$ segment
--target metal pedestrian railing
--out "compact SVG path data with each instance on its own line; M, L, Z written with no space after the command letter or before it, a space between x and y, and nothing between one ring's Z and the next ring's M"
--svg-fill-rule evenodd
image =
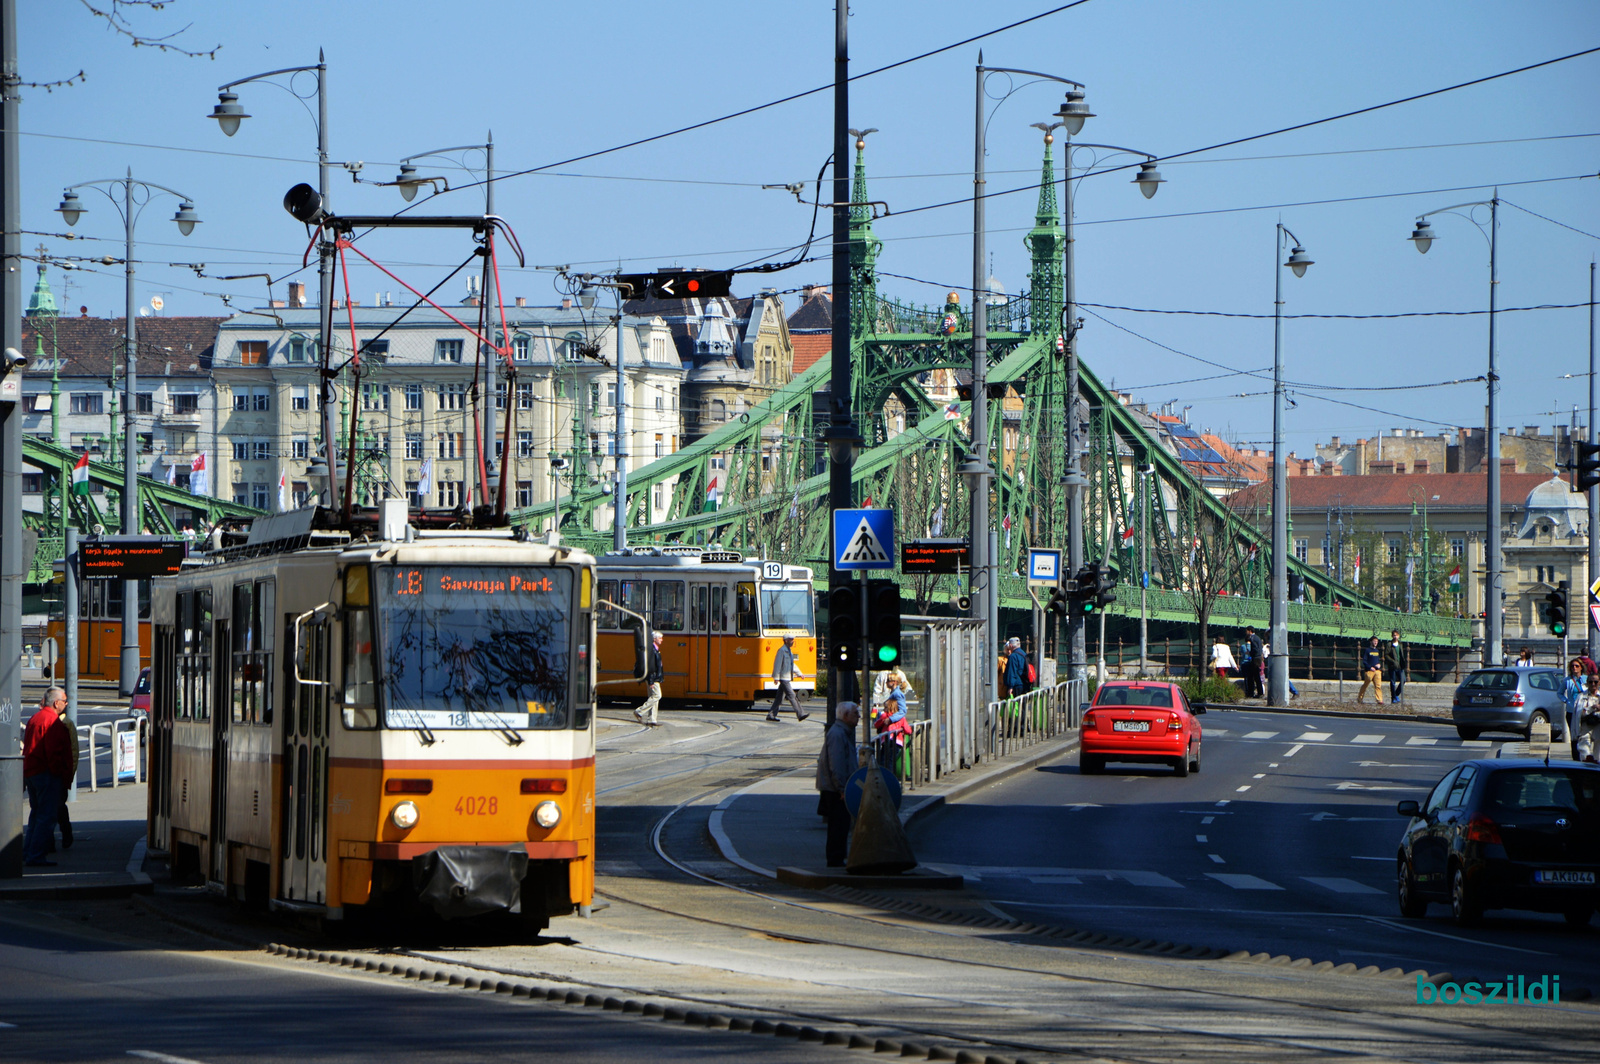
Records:
M96 738L103 730L110 768L110 786L115 788L122 782L138 783L144 781L146 768L144 756L148 737L148 719L123 719L78 726L81 740L87 738L84 752L88 764L90 792L97 792L99 784L98 758ZM124 775L132 778L124 781Z
M1064 734L1079 725L1082 703L1088 700L1087 680L1074 680L989 704L982 712L972 708L931 706L928 719L914 721L904 748L893 757L891 767L906 791L935 781L952 772L967 769ZM958 760L949 756L957 750L966 754Z
M1076 679L1028 692L1020 696L989 703L983 733L986 757L1000 757L1062 734L1078 726L1082 703L1088 701L1087 679Z

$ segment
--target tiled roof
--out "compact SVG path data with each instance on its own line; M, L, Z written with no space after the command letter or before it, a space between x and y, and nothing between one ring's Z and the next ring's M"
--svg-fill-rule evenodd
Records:
M1413 505L1436 510L1483 510L1487 501L1487 477L1482 474L1424 474L1380 474L1295 477L1289 492L1293 510L1323 510L1337 506L1362 510L1409 511ZM1546 474L1501 474L1502 507L1521 507L1534 488L1552 479ZM1253 485L1227 497L1235 509L1249 509L1270 504L1271 483Z
M797 334L791 328L791 341L794 353L793 373L797 375L808 369L817 362L831 353L832 339L831 332L823 333L807 333Z
M826 292L819 292L804 300L787 321L791 333L798 332L832 331L832 299Z
M36 333L42 340L46 358L63 357L67 360L60 371L63 376L109 376L114 358L119 366L123 356L125 319L78 317L35 317L22 320L22 352L32 359L36 348ZM152 317L139 319L137 327L139 373L154 376L209 376L218 324L227 319L216 317Z

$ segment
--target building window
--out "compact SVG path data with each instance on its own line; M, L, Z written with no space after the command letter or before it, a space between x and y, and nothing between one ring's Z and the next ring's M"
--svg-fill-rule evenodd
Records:
M251 505L258 509L265 510L270 507L270 485L263 483L252 483L251 488Z
M136 413L145 414L152 414L154 411L154 394L151 392L140 392L136 394Z
M439 435L438 457L442 459L461 457L464 452L464 433L452 432L446 432Z
M419 482L415 480L407 480L405 483L405 494L410 506L419 509L425 505L425 501L418 492Z
M252 459L258 461L265 461L271 459L270 448L270 441L266 439L257 439L252 441L251 447L252 453Z
M191 414L198 413L200 395L193 393L177 393L170 396L169 400L172 414Z
M240 462L249 460L250 446L250 441L246 440L236 439L232 441L233 461Z
M664 508L664 490L662 486L658 484L653 488L653 506L658 511Z
M267 351L268 345L266 341L239 341L238 346L240 365L253 366L265 364L267 360Z
M439 505L446 508L454 508L461 504L461 481L441 481L438 486Z
M516 506L524 509L533 505L533 493L532 480L518 480L516 486Z
M287 343L286 348L286 360L291 363L303 363L307 361L308 351L310 344L305 337L291 337Z
M423 386L419 384L405 384L404 389L404 410L419 411L423 409Z
M658 336L653 336L651 342L651 361L662 362L666 361L666 342L664 337Z
M291 385L291 410L296 411L307 411L310 405L309 401L310 395L308 385Z
M598 433L590 433L590 453L597 456L600 454L600 442Z
M465 410L467 389L467 384L445 384L438 387L438 406L440 410Z
M772 470L772 457L770 452L763 452L761 456L761 467L764 472Z
M719 454L710 457L709 462L709 468L714 469L726 469L726 456Z
M1305 538L1296 538L1294 546L1294 552L1295 556L1299 561L1304 562L1308 561L1309 547L1309 539Z
M534 409L534 387L532 382L518 382L517 387L517 409L528 410Z
M362 384L362 409L366 411L388 411L390 407L390 390L387 384L376 383Z
M149 454L153 453L153 433L137 433L138 447L139 454Z
M605 405L608 407L615 407L617 400L617 390L615 382L606 384L606 392Z
M573 332L566 335L563 345L564 356L566 361L576 363L584 360L583 343L583 337L581 333Z
M245 389L241 388L236 390L233 395L233 410L238 411L266 411L270 409L270 389L264 388Z
M1450 538L1450 556L1455 559L1462 559L1465 555L1465 538Z
M517 362L528 362L530 357L530 338L526 336L518 336L513 339L512 346L513 360Z
M71 393L69 400L69 412L73 414L103 414L103 397L101 393Z
M605 452L608 456L614 456L616 453L616 439L614 434L610 434L606 435Z
M43 489L43 473L25 474L22 479L22 491L26 494L41 494Z
M249 493L242 485L234 491L233 498L235 504L246 506L250 505Z
M407 432L405 436L405 447L404 458L410 460L422 459L423 455L423 437L421 433L413 433Z
M375 339L362 342L360 352L362 358L371 360L377 363L386 363L388 359L390 341L386 339Z
M505 447L503 438L496 437L493 442L494 446L494 456L497 461L503 456Z
M292 482L292 492L295 508L302 508L307 505L310 495L308 482Z
M505 407L507 391L507 385L505 381L497 381L496 385L495 400L495 410L503 410Z
M710 404L710 420L719 422L723 422L727 420L727 408L726 403L722 400L712 400Z
M534 451L533 432L519 430L517 434L517 457L522 458L532 458Z
M292 438L291 447L291 454L293 459L300 460L305 460L309 458L309 439L305 436L296 436Z
M659 412L664 412L665 404L664 396L658 394L655 398L655 409Z
M438 339L436 343L436 361L457 364L461 363L464 344L461 339Z
M664 453L664 438L663 434L655 434L654 445L655 443L655 457L662 457Z

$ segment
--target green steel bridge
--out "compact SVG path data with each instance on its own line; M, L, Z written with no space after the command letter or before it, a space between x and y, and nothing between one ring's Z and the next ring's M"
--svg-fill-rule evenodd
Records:
M854 208L850 240L853 400L868 444L853 466L857 504L893 508L901 539L968 535L968 486L954 471L969 449L970 389L949 400L956 373L970 368L970 317L954 294L945 306L910 306L877 295L876 264L882 244L872 233L870 208ZM745 415L674 453L630 472L625 507L631 545L713 543L813 567L820 587L827 582L829 519L825 405L813 397L829 387L830 363L825 358L771 393ZM1197 622L1196 587L1214 585L1207 601L1211 623L1227 627L1268 622L1268 533L1217 498L1081 363L1076 415L1088 421L1084 515L1085 558L1106 560L1123 580L1113 614L1138 616L1137 558L1122 547L1121 529L1136 528L1135 469L1148 463L1155 470L1146 543L1151 579L1146 608L1156 621ZM1045 145L1035 226L1024 239L1033 256L1029 292L988 309L988 396L991 452L999 466L991 512L1001 530L1001 608L1031 609L1032 601L1015 562L1030 546L1065 547L1067 526L1062 427L1069 412L1065 358L1057 351L1063 295L1063 244L1050 146ZM1427 613L1400 613L1292 557L1289 570L1304 580L1305 600L1290 607L1291 630L1330 636L1362 636L1399 628L1409 640L1444 648L1470 645L1469 621ZM565 540L599 552L610 548L611 530L595 531L596 511L612 502L598 482L579 483L569 497L513 512L512 523L538 531L556 518ZM901 576L904 592L922 612L941 610L961 592L955 577ZM723 458L721 504L710 510L706 503L712 456ZM869 203L863 150L857 147L852 203ZM652 520L650 504L658 489L670 500L664 518Z
M81 456L72 450L40 439L24 438L23 467L38 470L42 477L43 511L25 515L24 526L37 534L37 546L25 582L31 584L50 582L54 564L64 557L67 523L87 535L101 529L114 535L122 526L120 510L124 488L124 472L121 465L91 460L88 467L90 484L104 488L102 493L76 494L71 491L71 471ZM246 518L262 515L263 511L219 499L189 494L187 490L142 475L138 479L138 507L142 527L155 534L173 536L180 534L176 514L187 514L189 520L209 526L225 518Z

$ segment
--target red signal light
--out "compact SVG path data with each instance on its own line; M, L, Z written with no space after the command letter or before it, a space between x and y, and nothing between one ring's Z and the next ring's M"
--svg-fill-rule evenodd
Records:
M699 280L690 278L687 282L687 290L691 293L699 292L700 284Z

